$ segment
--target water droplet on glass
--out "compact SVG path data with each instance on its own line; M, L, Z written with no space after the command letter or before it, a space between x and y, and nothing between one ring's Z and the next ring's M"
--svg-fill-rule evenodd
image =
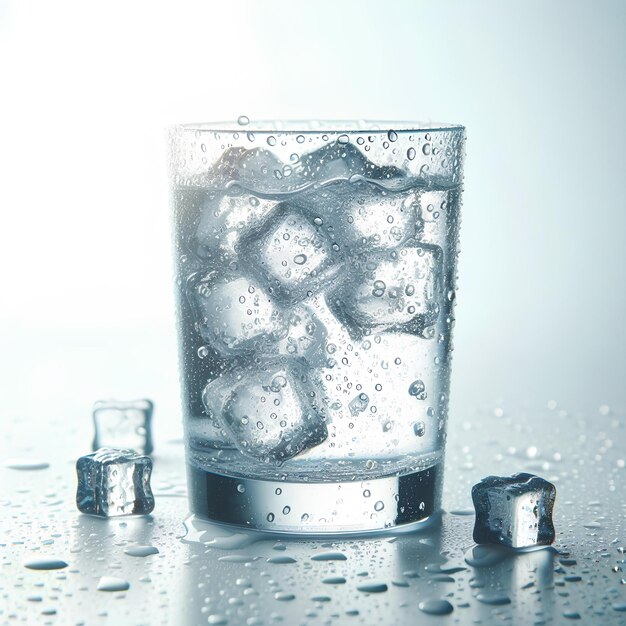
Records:
M424 400L427 398L427 394L424 383L420 379L416 379L409 387L409 394L415 397L420 400Z
M424 436L425 432L425 424L423 421L419 421L415 423L414 422L413 428L414 434L419 437L420 437Z
M244 115L242 115L238 117L237 121L238 125L243 126L245 126L249 124L250 123L250 119L246 116Z

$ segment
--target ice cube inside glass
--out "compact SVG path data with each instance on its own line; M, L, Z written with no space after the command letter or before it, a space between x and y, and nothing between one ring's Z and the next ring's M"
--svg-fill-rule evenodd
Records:
M193 513L218 521L260 529L320 533L373 530L424 520L439 507L448 404L464 131L463 127L380 122L262 122L245 126L210 124L183 125L170 129L170 160L181 382L191 506Z

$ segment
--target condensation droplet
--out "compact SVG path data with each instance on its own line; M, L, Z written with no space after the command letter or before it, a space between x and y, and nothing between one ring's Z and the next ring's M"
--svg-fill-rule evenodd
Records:
M420 379L416 379L409 387L409 394L415 397L420 400L426 400L427 396L424 383Z

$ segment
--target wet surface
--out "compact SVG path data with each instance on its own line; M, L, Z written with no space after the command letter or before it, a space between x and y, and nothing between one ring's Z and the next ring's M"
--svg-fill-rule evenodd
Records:
M8 418L1 455L21 462L0 465L0 623L83 624L222 624L251 626L263 624L411 624L415 623L486 624L505 622L525 624L623 624L626 617L626 576L625 419L622 413L607 407L585 414L563 409L553 402L532 408L507 409L491 406L469 411L463 421L451 421L442 516L415 532L347 538L302 539L230 532L227 528L182 522L188 517L183 446L179 440L156 440L153 479L156 506L151 516L102 519L82 515L75 509L75 459L90 447L90 419L73 427L49 449L50 438L65 424L60 420ZM474 545L470 486L488 474L505 475L520 471L536 473L556 484L555 526L557 538L553 547L518 552ZM26 471L31 459L38 470Z

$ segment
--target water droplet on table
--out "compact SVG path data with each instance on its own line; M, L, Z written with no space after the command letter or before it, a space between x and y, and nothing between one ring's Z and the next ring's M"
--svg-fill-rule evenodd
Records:
M54 558L43 558L25 562L24 567L35 570L51 570L62 569L68 566L68 563L62 560Z
M445 615L449 614L453 611L453 607L448 601L441 599L428 599L418 603L419 609L425 613L432 615Z
M156 547L148 545L138 545L136 546L132 546L124 550L124 553L130 556L137 557L146 557L150 555L157 554L160 552Z
M386 592L388 588L387 584L379 582L368 582L370 583L365 583L357 586L357 590L366 593L379 593Z
M347 559L346 555L341 552L325 552L313 555L310 560L317 561L346 561Z
M4 466L10 469L27 471L48 469L50 463L39 459L17 458L11 458L4 461Z
M104 576L100 578L97 586L97 590L101 591L112 592L124 591L128 590L130 586L129 582L123 579L116 577Z

